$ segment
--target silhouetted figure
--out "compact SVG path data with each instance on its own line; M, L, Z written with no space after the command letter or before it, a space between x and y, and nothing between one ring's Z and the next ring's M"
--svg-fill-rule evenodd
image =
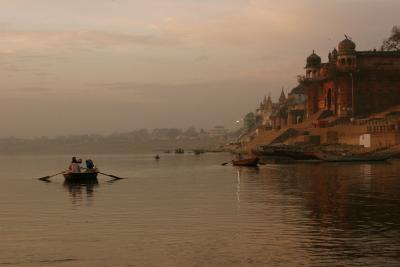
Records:
M88 172L91 172L95 170L95 166L92 160L90 159L88 159L84 162L86 163L86 167Z

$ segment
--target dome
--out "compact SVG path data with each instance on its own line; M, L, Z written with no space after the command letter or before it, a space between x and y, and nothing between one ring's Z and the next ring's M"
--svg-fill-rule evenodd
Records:
M345 54L350 54L355 52L356 45L355 44L352 40L348 39L346 35L346 39L345 39L339 43L338 47L339 53L340 55Z
M321 57L319 57L313 50L313 52L307 59L307 63L306 68L310 67L314 67L320 65L321 63Z

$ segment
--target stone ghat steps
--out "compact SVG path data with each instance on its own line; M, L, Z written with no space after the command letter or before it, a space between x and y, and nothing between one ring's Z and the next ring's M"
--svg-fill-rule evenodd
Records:
M323 111L319 111L311 116L305 121L301 123L292 125L290 127L286 127L279 130L258 130L258 134L254 134L255 137L247 144L245 150L250 151L255 148L259 145L264 144L269 144L273 143L284 142L289 139L304 133L308 128L314 127L315 121L319 119L323 113Z

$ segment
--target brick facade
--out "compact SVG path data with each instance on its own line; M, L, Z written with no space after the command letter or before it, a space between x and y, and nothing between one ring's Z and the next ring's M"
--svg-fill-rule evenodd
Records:
M321 63L321 58L313 52L307 59L306 72L305 76L299 76L299 80L305 87L305 93L307 97L306 109L305 113L307 118L318 111L329 110L336 116L345 117L365 117L372 113L380 112L392 106L400 104L400 52L368 51L355 51L356 45L347 38L339 43L338 50L335 49L329 54L327 63Z

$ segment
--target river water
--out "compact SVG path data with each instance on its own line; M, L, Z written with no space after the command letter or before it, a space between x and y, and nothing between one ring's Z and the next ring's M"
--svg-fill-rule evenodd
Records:
M69 156L2 156L0 163L0 266L134 266L153 267L180 266L184 267L199 266L259 267L264 266L400 266L400 161L376 164L326 164L319 163L269 164L254 168L240 168L219 165L231 157L226 154L183 155L161 154L161 161L155 161L152 154L144 155L90 155L103 172L119 175L129 179L113 181L103 176L98 178L98 184L73 185L64 183L63 177L57 176L47 183L32 178L48 175L64 169L70 160Z

